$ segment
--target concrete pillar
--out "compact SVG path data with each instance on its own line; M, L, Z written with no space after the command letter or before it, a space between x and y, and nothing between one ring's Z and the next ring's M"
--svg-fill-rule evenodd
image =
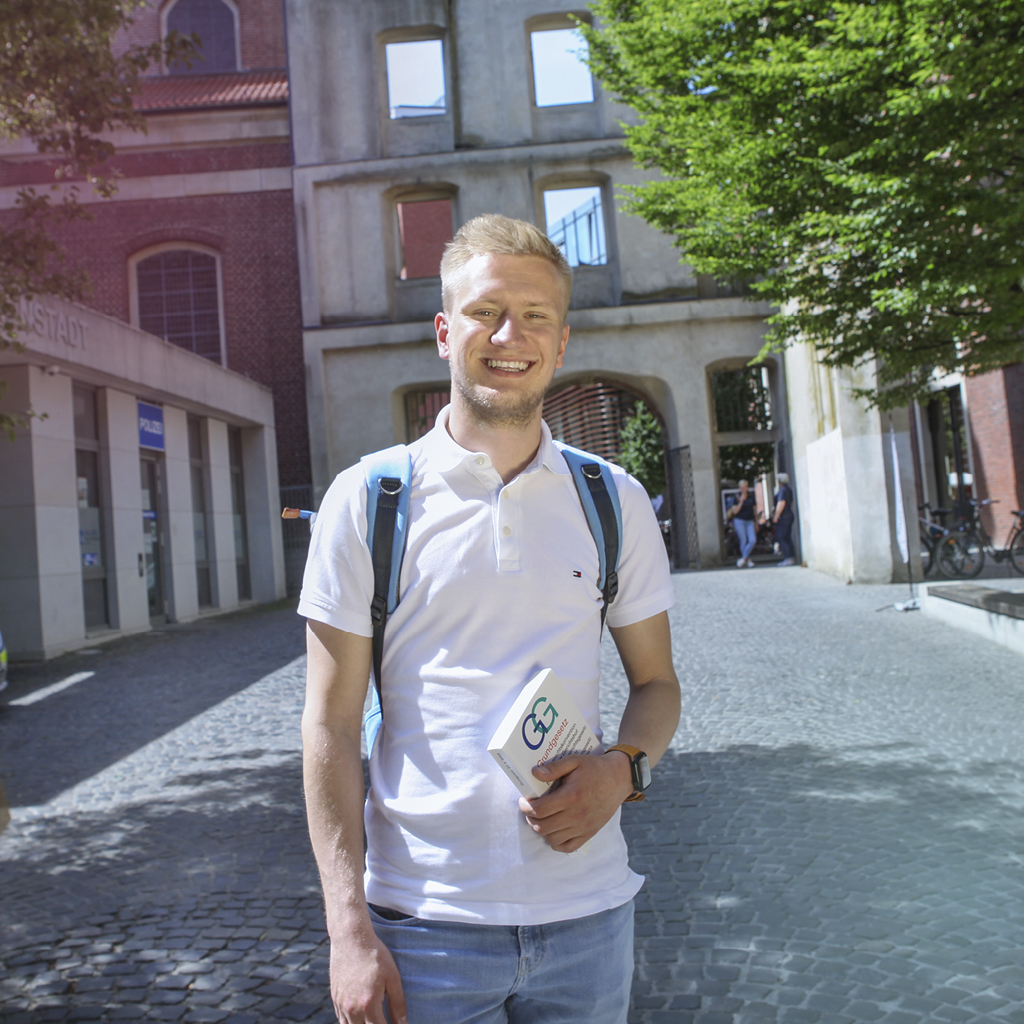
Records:
M269 602L283 598L286 592L280 498L277 463L276 432L270 427L244 429L242 433L243 477L245 493L249 564L253 599L259 602Z
M164 477L166 491L160 513L165 516L165 584L168 618L172 621L185 621L198 615L198 591L196 573L192 498L187 416L183 410L164 405L164 436L165 440Z
M796 513L799 518L804 562L810 567L855 583L883 583L903 581L907 575L898 546L895 522L895 490L887 416L855 397L852 390L874 386L874 369L870 365L855 369L831 370L820 365L810 345L794 345L785 354L794 463ZM920 551L917 539L917 521L912 458L906 409L893 412L912 572L920 579Z
M0 408L13 414L32 409L39 415L18 431L15 442L0 438L0 610L7 644L12 658L39 659L81 645L85 632L78 526L72 384L65 374L50 375L37 366L4 367L5 391Z
M38 658L43 656L43 627L40 611L40 582L37 575L38 555L38 540L34 498L32 435L30 429L19 429L13 441L0 435L0 616L6 644L12 658ZM0 394L0 411L10 414L24 413L31 405L29 374L34 371L28 366L4 366L3 377L6 387Z
M207 418L202 421L207 471L207 504L210 541L210 559L211 579L214 590L214 604L221 609L236 607L238 602L237 573L234 540L230 461L227 426L223 421Z
M107 522L108 590L112 626L124 632L134 632L149 629L148 597L145 571L139 567L144 552L143 539L137 401L133 395L110 388L99 391L100 429L107 453L108 487L105 504Z

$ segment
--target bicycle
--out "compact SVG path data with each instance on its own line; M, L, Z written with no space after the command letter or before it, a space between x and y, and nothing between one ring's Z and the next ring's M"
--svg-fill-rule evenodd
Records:
M974 578L981 573L987 554L998 564L1008 559L1017 572L1024 574L1024 510L1011 510L1016 518L1008 533L1003 548L995 548L991 538L980 519L980 508L993 503L990 498L979 501L972 500L967 503L970 508L969 515L962 516L959 525L940 541L936 548L936 559L940 572L947 578Z
M922 572L926 578L936 566L936 548L941 543L942 539L950 534L950 530L943 525L925 517L931 515L942 517L951 514L952 510L948 509L931 509L930 503L926 502L918 507L919 513L924 512L924 516L919 515L919 533L921 553Z

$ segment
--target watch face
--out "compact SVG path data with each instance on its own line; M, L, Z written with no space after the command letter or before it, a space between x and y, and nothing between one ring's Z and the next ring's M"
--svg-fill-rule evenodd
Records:
M645 753L638 754L635 762L639 772L640 789L645 790L651 785L651 773L647 756Z

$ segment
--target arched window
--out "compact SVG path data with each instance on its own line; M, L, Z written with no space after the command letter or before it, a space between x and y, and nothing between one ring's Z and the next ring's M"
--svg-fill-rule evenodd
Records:
M135 264L135 303L138 327L174 344L219 363L223 362L218 259L215 255L195 248L172 248L168 247L137 260Z
M234 71L238 69L237 39L235 11L222 0L178 0L167 12L165 22L166 32L176 31L183 36L197 35L200 40L199 54L201 59L195 60L190 68L180 61L173 62L167 70L173 75L202 74L217 72Z

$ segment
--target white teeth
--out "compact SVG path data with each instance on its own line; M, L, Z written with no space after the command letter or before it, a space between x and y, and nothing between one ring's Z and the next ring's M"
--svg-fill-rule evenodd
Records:
M487 365L492 368L496 368L521 371L527 369L530 364L526 362L502 360L487 360Z

